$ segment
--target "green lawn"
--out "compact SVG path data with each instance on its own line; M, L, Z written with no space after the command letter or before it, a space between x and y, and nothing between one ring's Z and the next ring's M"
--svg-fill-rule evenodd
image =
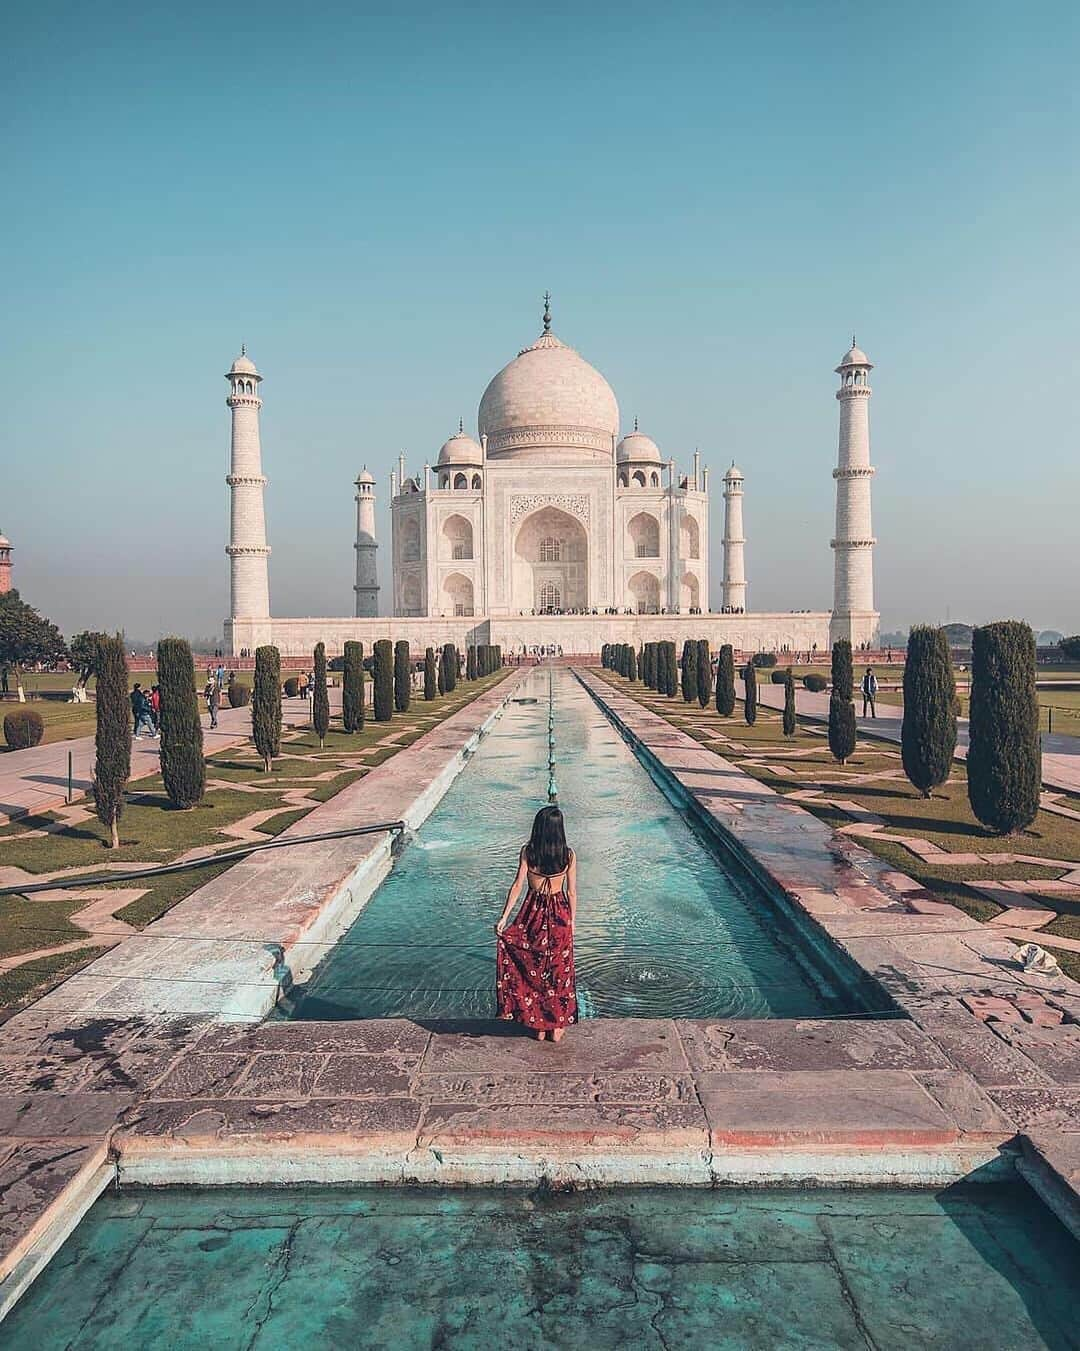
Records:
M192 849L217 845L225 850L237 844L220 830L255 811L281 809L260 828L264 835L275 835L314 810L286 802L283 795L289 787L302 787L315 803L325 802L510 673L504 670L482 680L462 683L454 693L428 702L417 699L406 714L395 713L391 723L367 722L362 733L346 734L335 721L321 750L312 730L285 731L281 756L267 775L249 746L235 746L207 760L207 778L238 786L209 789L200 805L186 812L171 807L158 774L132 784L120 823L121 849L109 850L107 832L95 818L36 838L31 832L57 820L53 813L0 826L4 863L38 874L70 867L93 873L106 862L167 863ZM71 924L68 917L86 901L37 901L27 897L0 898L0 957L85 937L90 944L94 938ZM146 880L147 893L114 913L137 928L150 923L230 865L210 862L194 869ZM23 999L31 990L55 981L72 964L50 959L19 976L19 968L0 980L0 1004ZM326 781L311 783L312 778L329 769L338 771ZM400 732L396 745L377 746L384 737ZM241 792L241 783L257 786L261 793ZM366 748L371 752L358 761L353 757ZM138 888L138 880L114 885Z
M1055 734L1080 736L1080 690L1060 690L1040 688L1036 691L1041 713L1040 726L1043 731L1050 730L1051 720L1048 710L1052 709L1052 729ZM903 706L902 691L879 691L878 702L892 706ZM968 693L959 693L958 698L960 716L968 718L970 710L970 699Z
M800 720L795 738L783 738L779 714L759 708L757 722L750 728L745 723L741 698L731 719L720 718L713 705L708 709L658 695L609 672L597 673L718 753L782 795L806 786L805 778L823 784L825 792L853 802L883 818L887 824L884 834L859 838L859 843L892 867L914 878L935 896L984 922L1000 913L1000 908L969 885L980 881L1057 879L1064 872L1060 867L992 861L994 855L1017 853L1054 860L1080 860L1080 823L1041 810L1029 830L1011 838L988 834L972 813L967 799L965 767L957 761L949 782L926 800L903 778L854 783L853 776L900 769L899 748L864 738L846 767L840 767L829 752L818 724ZM988 862L967 868L923 862L894 837L915 834L952 853L976 853L990 857ZM1043 931L1048 948L1054 935L1080 938L1080 906L1048 891L1039 898L1061 916ZM850 815L828 804L802 801L799 805L835 828L852 823ZM811 755L788 761L779 758L756 765L744 762L756 753L783 748L811 750ZM1059 961L1080 979L1080 965L1075 956L1056 952ZM795 780L775 770L788 763L801 773ZM742 751L719 743L717 733L748 748ZM1063 795L1064 803L1080 810L1080 797Z

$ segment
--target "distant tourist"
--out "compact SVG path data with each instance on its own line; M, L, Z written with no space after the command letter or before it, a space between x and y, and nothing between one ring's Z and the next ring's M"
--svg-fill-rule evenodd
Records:
M149 699L155 730L160 729L160 720L161 700L160 689L159 685L155 684L151 687Z
M204 692L204 696L210 717L210 729L216 729L218 725L218 711L220 703L220 685L212 676L207 682Z
M499 1019L515 1021L534 1031L538 1040L560 1041L567 1027L577 1019L577 1009L573 941L577 902L575 853L567 846L562 811L556 806L545 806L535 816L530 839L521 850L517 872L509 890L503 912L495 926L497 937L496 999ZM509 914L523 885L527 887L525 899L512 922L508 923Z
M867 707L869 706L871 718L876 718L876 709L875 702L877 690L877 680L872 667L869 667L864 675L861 686L863 699L863 717L867 717Z
M9 692L9 667L5 664L0 671L0 693L6 696Z
M132 690L130 697L134 723L134 740L142 739L144 729L148 737L152 738L159 735L154 724L152 710L149 699L141 685L137 681Z

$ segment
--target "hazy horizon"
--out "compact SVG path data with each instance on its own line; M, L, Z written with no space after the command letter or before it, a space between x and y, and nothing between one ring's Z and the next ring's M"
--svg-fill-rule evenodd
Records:
M1025 617L1036 630L1080 631L1074 543L1078 493L1075 287L1077 10L1059 3L1040 8L1041 22L1007 5L668 7L421 7L395 14L330 4L311 17L274 2L242 19L200 4L88 9L68 4L7 15L0 99L5 118L4 454L0 525L15 546L15 586L68 633L84 628L219 634L228 603L225 372L244 341L264 377L262 434L275 615L352 614L355 475L365 463L377 477L382 612L390 608L388 475L403 447L415 473L463 419L470 430L487 381L539 332L543 291L551 289L555 332L606 375L619 401L624 432L635 419L684 470L697 446L712 469L712 600L719 603L722 469L735 458L744 471L750 609L827 609L831 606L837 364L854 331L873 362L871 418L877 603L885 632L918 623Z

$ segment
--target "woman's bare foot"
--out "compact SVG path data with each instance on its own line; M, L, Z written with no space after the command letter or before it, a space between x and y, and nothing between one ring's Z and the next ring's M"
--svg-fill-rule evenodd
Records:
M542 1030L537 1030L537 1033L536 1033L538 1041L543 1041L547 1038L547 1033Z
M550 1036L553 1042L558 1043L563 1037L565 1030L564 1028L556 1028L551 1031Z

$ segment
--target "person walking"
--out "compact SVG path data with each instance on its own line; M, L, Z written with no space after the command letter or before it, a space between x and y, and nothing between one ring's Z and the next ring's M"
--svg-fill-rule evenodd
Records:
M142 732L144 728L149 738L154 738L160 735L154 724L150 701L140 684L135 683L130 697L134 721L133 740L143 739Z
M573 941L577 907L576 856L567 845L562 811L555 805L543 807L535 817L529 841L521 849L516 875L509 889L503 911L494 928L497 936L496 994L498 1018L518 1022L535 1032L538 1040L560 1041L567 1027L577 1019L577 1007ZM527 887L525 898L513 921L508 923L509 914L523 885Z
M871 718L876 719L876 707L875 703L877 690L877 680L872 667L868 667L862 681L861 687L863 699L863 718L867 717L867 707L869 706Z
M212 677L208 682L204 693L210 718L210 729L216 729L218 725L218 711L220 703L220 684Z

